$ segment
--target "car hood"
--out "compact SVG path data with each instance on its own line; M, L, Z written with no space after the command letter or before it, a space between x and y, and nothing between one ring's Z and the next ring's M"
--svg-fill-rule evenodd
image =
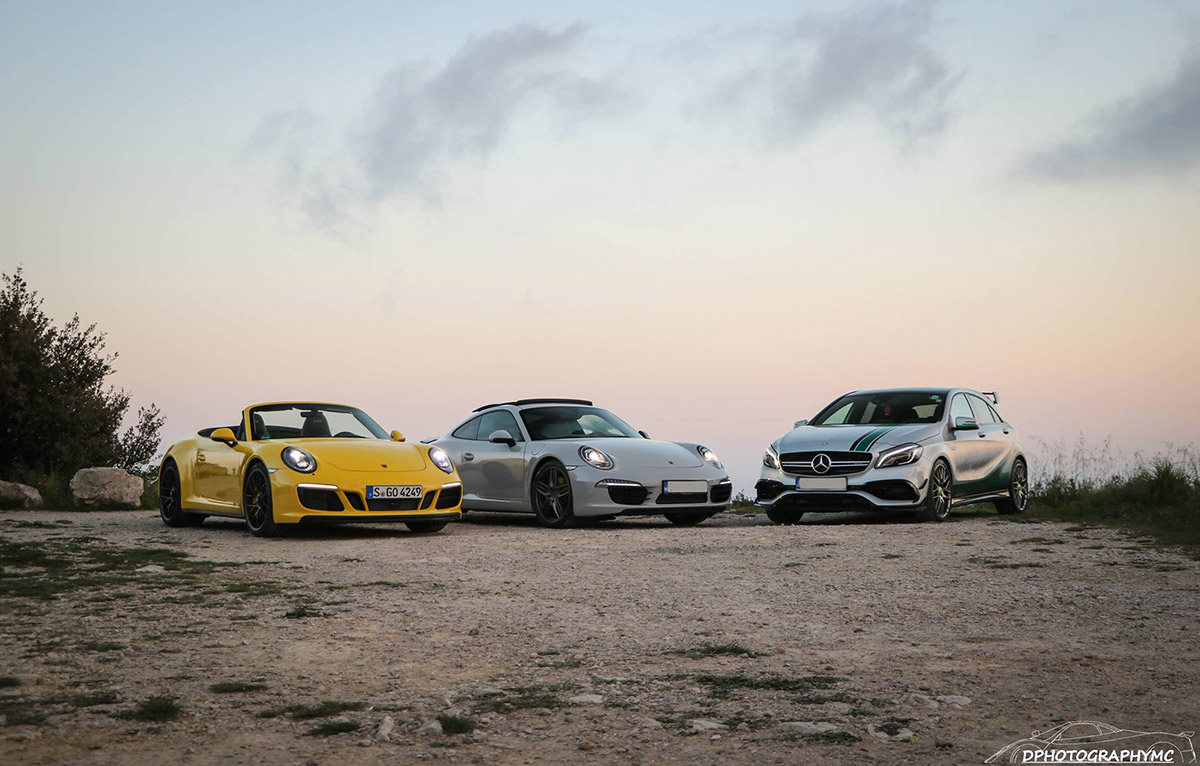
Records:
M319 465L323 463L335 468L348 471L418 471L426 469L426 463L421 449L415 445L378 439L320 438L287 440L282 443L304 449L315 457Z
M650 468L680 468L699 467L707 464L695 451L673 442L628 438L601 438L592 440L582 439L572 439L572 443L581 446L586 445L601 450L613 458L619 468L623 466Z
M915 442L920 443L936 436L940 430L939 424L915 424L894 426L878 425L846 426L801 426L784 435L776 444L778 453L827 450L832 451L850 451L877 452L882 448Z

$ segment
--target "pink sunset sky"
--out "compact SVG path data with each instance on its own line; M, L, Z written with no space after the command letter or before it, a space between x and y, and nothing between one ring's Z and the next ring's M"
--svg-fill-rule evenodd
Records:
M0 271L22 268L52 317L98 323L119 355L114 383L165 412L167 441L232 420L246 403L298 397L355 403L412 439L440 435L478 404L526 396L588 397L657 438L702 441L723 457L740 489L751 486L765 445L848 389L955 384L1001 392L1001 411L1030 440L1112 439L1126 455L1194 442L1200 426L1200 214L1200 21L1191 3L1089 2L1068 3L903 3L415 4L206 4L186 10L153 3L99 6L8 3L0 13Z

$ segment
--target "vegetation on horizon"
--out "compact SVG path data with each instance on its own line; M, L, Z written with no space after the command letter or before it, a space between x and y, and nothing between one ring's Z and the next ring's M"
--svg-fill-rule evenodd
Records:
M77 469L92 466L116 466L145 476L159 447L164 419L154 403L139 409L134 424L122 431L121 426L130 405L130 394L105 383L113 373L116 354L106 353L106 336L93 325L84 326L77 314L59 328L43 310L43 300L29 286L20 268L14 273L0 276L0 478L38 486L48 506L72 504L67 482Z

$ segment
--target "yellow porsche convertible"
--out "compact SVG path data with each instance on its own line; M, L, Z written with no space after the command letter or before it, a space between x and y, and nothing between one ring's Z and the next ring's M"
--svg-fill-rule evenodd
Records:
M413 532L432 533L461 518L462 483L448 455L437 445L407 444L399 431L386 432L359 408L327 403L289 402L252 405L244 410L239 425L201 429L195 437L173 444L164 457L159 470L160 512L163 522L170 527L198 526L206 516L243 518L252 534L261 537L278 536L287 525L365 522L404 522Z

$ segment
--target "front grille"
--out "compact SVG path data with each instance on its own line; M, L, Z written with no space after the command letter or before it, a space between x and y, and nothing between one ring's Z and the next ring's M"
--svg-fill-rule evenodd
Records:
M781 469L788 474L806 476L838 476L854 474L866 470L870 465L873 457L871 453L832 451L810 451L806 452L795 452L780 454ZM827 456L831 464L829 469L822 473L813 468L813 459L819 455Z
M350 505L354 510L361 511L365 509L361 495L359 493L347 491L345 494Z
M864 486L867 492L881 499L887 500L915 502L918 498L917 492L907 481L899 480L886 480L882 481L869 482Z
M656 504L706 504L708 501L708 492L698 492L696 493L667 493L659 494L656 500Z
M732 493L732 482L724 482L714 486L711 490L710 499L712 503L724 503L730 500Z
M760 480L755 486L758 501L768 501L773 500L779 496L786 488L782 483L770 480Z
M389 498L387 499L367 499L366 503L368 510L375 511L407 511L416 510L421 500L420 498Z
M648 491L645 487L628 485L609 485L608 492L611 501L616 504L627 505L640 505L645 501L648 495Z
M437 500L436 509L442 509L453 508L461 503L462 493L462 485L454 487L444 488L440 490Z
M431 506L436 495L438 491L430 491L432 492L427 492L420 506L422 510L427 509Z
M336 491L323 489L297 488L299 503L306 508L313 510L339 512L343 510L343 505Z

